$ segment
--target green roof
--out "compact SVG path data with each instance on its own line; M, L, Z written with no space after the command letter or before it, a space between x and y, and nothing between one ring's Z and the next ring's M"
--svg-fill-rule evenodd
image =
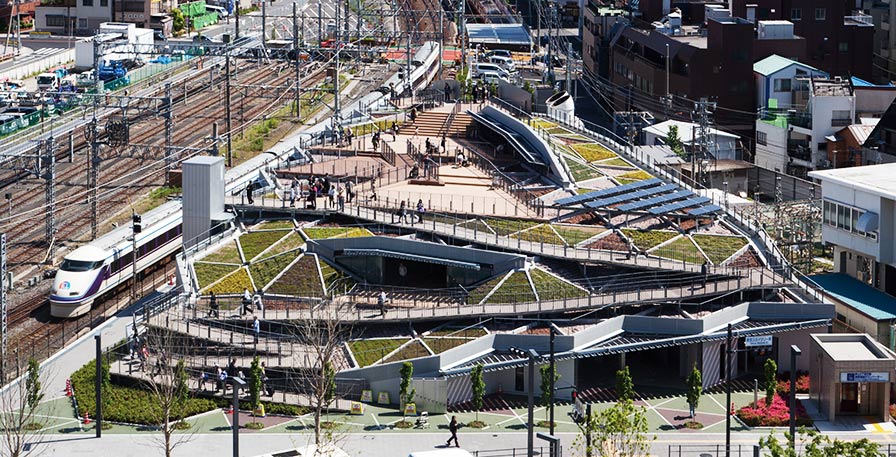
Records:
M794 64L798 65L812 71L821 71L813 67L775 54L753 64L753 71L764 76L768 76L786 68Z

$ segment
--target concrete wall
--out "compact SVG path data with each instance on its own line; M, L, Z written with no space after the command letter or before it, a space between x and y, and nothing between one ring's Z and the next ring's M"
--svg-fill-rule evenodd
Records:
M754 163L760 167L781 172L786 172L786 167L788 162L787 145L787 130L779 128L768 123L756 120L756 133L762 132L766 134L766 145L756 143Z
M0 80L11 79L23 79L33 74L43 72L48 69L67 64L75 59L75 49L68 49L63 51L38 60L19 65L6 71L0 72Z
M784 372L791 371L790 362L790 351L791 345L796 345L803 351L803 355L797 358L797 371L808 371L810 367L810 358L807 351L810 346L810 335L814 331L807 329L788 332L783 332L776 335L777 336L778 372ZM816 334L818 329L813 329Z

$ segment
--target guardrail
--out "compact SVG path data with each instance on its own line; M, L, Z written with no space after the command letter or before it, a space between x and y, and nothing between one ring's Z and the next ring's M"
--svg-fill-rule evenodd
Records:
M467 156L471 164L485 173L492 179L492 186L508 193L523 204L529 209L539 216L543 216L545 207L544 203L539 196L524 188L521 184L505 174L489 159L483 155L471 149L464 148Z

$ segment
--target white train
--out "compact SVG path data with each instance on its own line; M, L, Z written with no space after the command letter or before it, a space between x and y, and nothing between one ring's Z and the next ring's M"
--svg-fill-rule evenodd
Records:
M74 250L65 257L55 277L50 296L51 315L55 317L75 317L88 313L95 300L129 281L134 273L133 258L132 228L128 225L114 230L91 243ZM137 259L136 272L141 272L166 257L178 253L182 246L182 206L180 201L170 201L142 215L143 232L137 235ZM250 181L268 180L264 170L270 165L285 160L294 153L296 141L279 142L272 150L251 159L227 171L225 175L225 191L231 194L242 191ZM412 79L418 88L427 86L437 71L440 52L438 42L428 42L419 50L414 59L417 66L412 72ZM306 138L328 127L332 121L326 119L292 138ZM386 96L383 92L375 91L361 99L368 105ZM344 114L357 108L361 100L343 109ZM396 75L391 80L399 81Z

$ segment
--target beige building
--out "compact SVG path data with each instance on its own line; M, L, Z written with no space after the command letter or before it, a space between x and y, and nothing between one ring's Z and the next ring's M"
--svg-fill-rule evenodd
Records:
M818 403L819 412L834 424L840 416L870 416L881 421L889 421L890 384L896 364L896 358L893 353L866 334L813 334L811 338L809 354L810 378L810 398Z

